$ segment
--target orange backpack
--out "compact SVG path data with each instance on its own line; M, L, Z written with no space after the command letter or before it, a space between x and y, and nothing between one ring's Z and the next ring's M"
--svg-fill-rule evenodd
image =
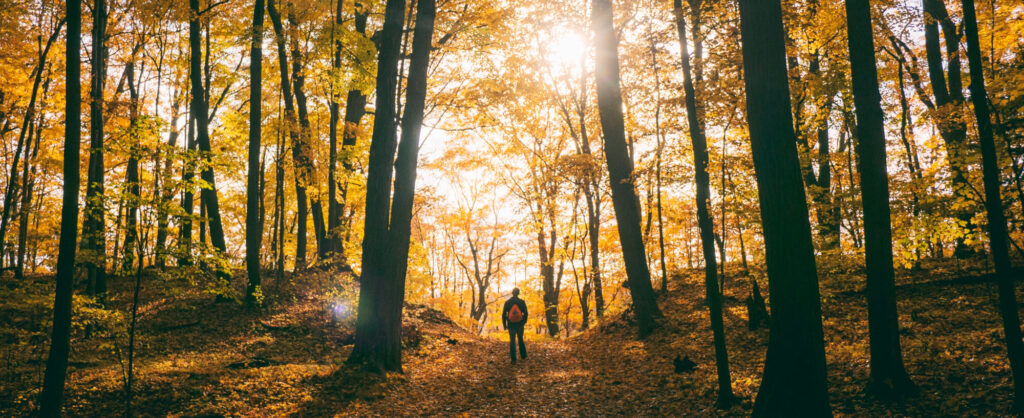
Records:
M518 305L519 304L513 304L508 313L508 321L511 323L520 323L523 319L523 314Z

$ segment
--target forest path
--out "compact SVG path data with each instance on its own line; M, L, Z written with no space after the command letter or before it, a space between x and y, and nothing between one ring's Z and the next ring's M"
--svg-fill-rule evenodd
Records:
M578 398L590 377L575 346L563 341L527 342L528 358L519 360L515 365L510 363L508 342L496 339L461 336L456 344L444 340L420 350L444 350L428 356L406 356L405 374L401 378L404 382L393 387L381 398L364 403L354 401L343 414L392 416L427 415L509 416L514 415L575 415L586 414Z

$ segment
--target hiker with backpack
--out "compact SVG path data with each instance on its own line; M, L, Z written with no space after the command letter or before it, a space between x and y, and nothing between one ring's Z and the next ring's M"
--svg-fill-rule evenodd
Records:
M510 341L509 345L510 347L511 363L516 364L516 340L518 337L518 343L520 358L526 359L526 349L523 337L526 322L528 318L528 312L526 304L524 300L518 297L520 292L519 288L512 289L512 296L505 302L502 314L502 320L503 326L509 333Z

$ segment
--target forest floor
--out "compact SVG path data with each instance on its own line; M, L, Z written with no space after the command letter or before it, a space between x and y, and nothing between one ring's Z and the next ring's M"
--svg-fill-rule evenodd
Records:
M716 409L715 366L701 272L685 271L670 278L669 293L658 298L665 316L658 331L640 341L627 317L609 317L587 332L564 340L527 341L529 358L510 366L507 342L461 330L439 312L423 306L406 307L404 372L378 376L344 365L352 341L352 279L322 272L308 272L275 289L268 289L267 309L252 312L232 303L220 303L183 275L146 274L139 315L134 414L145 416L222 416L329 415L374 416L444 415L481 416L607 416L748 415L758 387L768 336L767 330L748 331L743 299L749 292L749 281L732 271L726 282L726 323L734 392L741 402L729 409ZM922 394L900 402L882 402L866 394L868 346L862 272L843 269L853 260L823 260L820 269L830 397L834 413L840 416L888 415L913 416L1009 415L1013 391L996 306L995 287L985 261L926 263L923 270L899 272L897 293L906 366ZM35 406L45 360L52 300L51 277L33 277L17 283L6 277L0 283L0 416L30 415ZM111 310L78 308L64 410L70 416L110 416L124 413L125 318ZM131 280L115 280L108 305L125 312L131 298ZM675 356L687 356L698 364L694 371L677 374L672 366ZM754 274L766 288L762 272Z

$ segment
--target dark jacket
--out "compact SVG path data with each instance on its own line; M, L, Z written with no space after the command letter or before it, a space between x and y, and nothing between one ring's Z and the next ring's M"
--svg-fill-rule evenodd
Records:
M523 315L523 320L516 324L520 325L525 324L528 319L528 310L526 304L524 300L516 296L513 296L507 300L504 305L502 315L502 319L503 327L507 328L509 325L508 314L513 304L518 305Z

